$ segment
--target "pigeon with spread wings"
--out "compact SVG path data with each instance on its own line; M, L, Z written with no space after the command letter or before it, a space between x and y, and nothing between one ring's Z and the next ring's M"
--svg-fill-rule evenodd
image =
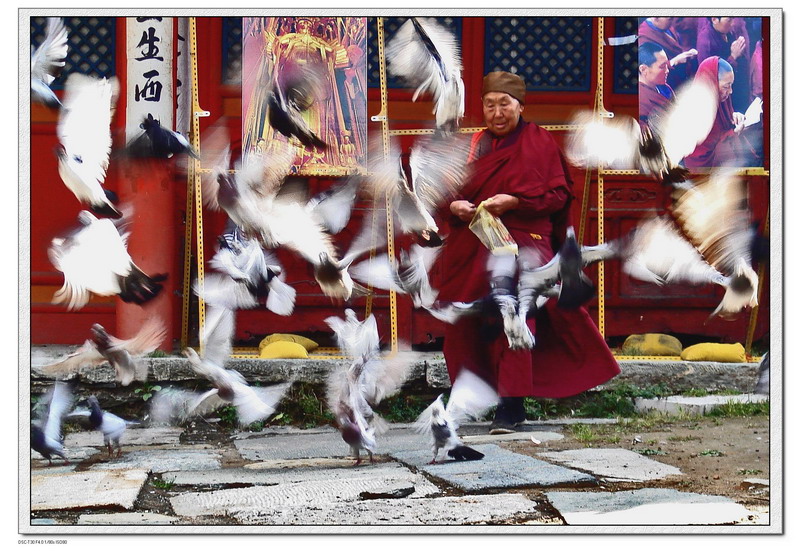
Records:
M64 183L81 203L89 206L96 213L118 218L123 215L114 205L115 195L102 187L106 177L112 145L111 124L119 91L118 79L96 78L73 72L67 79L63 104L56 129L60 145L57 151L59 173Z
M62 438L62 423L74 400L71 392L65 383L56 382L52 388L47 392L42 402L46 408L44 414L30 424L31 436L31 447L48 460L48 464L52 464L52 456L59 456L67 463L69 463L65 453Z
M455 35L432 18L418 18L412 17L402 25L386 45L386 53L389 72L401 78L412 86L416 88L412 100L416 101L421 93L430 92L433 97L437 128L449 132L456 130L465 111L464 84L461 75L462 70L460 50Z
M156 297L162 289L161 281L166 279L166 274L147 275L133 261L127 250L129 215L118 221L97 218L87 211L81 211L78 216L80 226L70 234L53 239L48 254L52 265L64 274L65 283L53 296L53 303L66 303L69 310L81 309L88 301L92 293L101 296L117 295L124 301L141 305Z
M62 104L50 87L55 79L60 75L65 66L68 49L68 32L63 19L56 17L48 17L45 38L38 48L31 54L31 99L51 107L58 107Z

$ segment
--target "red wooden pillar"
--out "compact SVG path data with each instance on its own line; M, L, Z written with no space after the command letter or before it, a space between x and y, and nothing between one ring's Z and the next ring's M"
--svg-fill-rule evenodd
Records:
M172 351L176 331L173 311L176 301L174 290L178 288L182 275L176 269L176 230L173 180L174 160L136 159L119 162L118 168L119 181L118 192L121 204L131 203L134 211L128 244L128 251L136 265L148 275L167 273L168 277L159 296L143 305L131 304L117 299L116 316L116 331L121 338L129 338L137 333L146 319L159 318L167 329L167 337L159 349ZM130 139L139 132L138 126L145 113L153 114L165 128L172 128L174 117L174 54L173 40L168 31L175 29L171 18L121 18L118 27L118 57L125 61L116 65L120 74L120 101L117 114L126 130L126 139Z
M172 342L175 337L173 309L176 298L173 291L180 282L181 274L175 272L175 233L172 161L152 160L142 160L131 164L120 178L119 191L121 201L131 203L135 209L128 244L128 250L134 262L147 274L168 273L168 278L163 284L164 288L156 298L141 306L117 300L116 316L118 336L128 338L137 333L145 320L154 317L161 319L167 329L167 339L161 344L160 350L172 351Z

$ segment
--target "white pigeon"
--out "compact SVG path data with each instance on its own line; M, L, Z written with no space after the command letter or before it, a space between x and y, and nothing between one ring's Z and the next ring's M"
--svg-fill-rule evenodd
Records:
M386 57L390 73L401 78L416 89L411 101L416 101L421 93L430 92L433 97L437 128L447 131L455 131L465 111L464 84L461 76L462 68L460 50L455 35L432 18L418 18L412 17L402 25L386 45Z
M345 442L349 444L357 465L361 462L360 449L366 450L372 463L377 446L376 436L388 429L386 422L372 410L385 398L397 392L408 375L409 369L416 355L412 353L399 353L393 356L381 357L376 319L371 315L361 323L352 310L346 309L345 318L329 317L325 321L333 330L342 351L354 360L349 364L343 363L329 375L326 394L328 405Z
M38 48L31 54L31 99L52 107L57 107L62 104L50 87L55 79L59 76L65 65L68 48L68 34L67 29L62 19L57 17L48 17L47 22L47 28L45 38Z
M716 116L718 105L716 92L703 81L692 81L681 87L669 107L649 120L649 125L642 127L633 117L612 114L605 116L590 111L580 110L571 117L569 124L577 126L577 130L571 132L566 142L565 155L573 165L583 168L596 168L601 165L608 169L630 170L636 169L652 176L666 184L679 185L685 181L688 171L678 164L708 136Z
M410 152L409 161L409 177L403 167L398 143L393 143L387 156L376 156L371 167L371 176L366 180L377 197L386 196L391 205L401 232L414 234L421 244L434 247L443 244L434 216L436 211L451 200L465 184L471 172L466 161L468 153L468 142L460 135L437 135L430 139L418 140Z
M54 238L48 251L48 255L53 266L64 274L65 283L53 296L53 303L66 303L69 310L81 309L88 301L92 293L101 296L119 295L123 301L143 304L158 295L162 288L161 282L167 277L164 273L149 276L134 264L127 250L128 232L123 229L122 234L113 220L99 219L84 209L78 216L80 227L67 236ZM126 217L118 223L120 228L126 227L130 218Z
M51 456L56 455L62 458L65 462L69 463L64 450L62 435L62 423L73 402L73 397L67 385L57 381L52 388L47 392L43 399L46 409L45 413L30 424L31 434L31 447L48 460L48 464L52 464Z
M39 368L43 375L62 378L77 372L83 367L96 367L108 361L114 369L116 381L125 387L135 380L144 382L147 377L148 367L142 356L155 350L166 339L166 328L159 318L152 318L144 322L138 333L132 338L124 340L109 335L101 325L95 323L92 327L92 338L88 340L77 350L55 363Z
M355 265L351 270L352 277L368 286L409 295L415 308L432 308L439 292L431 286L428 274L441 252L441 248L424 247L414 244L408 251L401 251L399 264L392 262L386 254L379 255Z
M265 419L274 413L278 403L290 386L291 382L258 389L251 387L239 372L223 368L230 355L235 324L235 312L222 308L212 307L207 308L204 345L204 354L202 358L191 348L184 349L184 353L194 371L211 382L214 388L197 396L186 410L185 416L200 416L226 405L232 405L236 408L238 423L243 427Z
M430 463L435 464L440 450L444 450L446 454L456 460L480 460L485 455L463 444L457 433L460 424L470 418L478 418L487 410L498 403L499 397L491 386L471 371L462 368L453 384L448 401L447 406L444 405L442 393L417 419L414 425L416 431L431 436L433 457Z
M64 99L56 130L60 145L57 153L59 173L64 183L82 204L91 206L92 211L114 217L122 216L109 198L110 193L103 189L112 145L111 124L119 91L118 79L96 78L73 72L66 81Z

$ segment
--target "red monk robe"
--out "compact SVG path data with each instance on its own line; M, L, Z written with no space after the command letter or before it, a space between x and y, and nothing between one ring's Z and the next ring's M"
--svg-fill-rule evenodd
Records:
M543 309L529 319L528 324L536 339L535 350L510 350L499 317L485 316L466 317L445 329L444 352L450 378L453 382L461 368L466 368L495 383L500 397L534 396L556 398L574 395L606 382L620 372L617 363L585 309L569 310L558 308L553 300L549 300ZM473 138L474 176L461 192L461 198L476 204L499 193L514 195L519 199L519 206L500 217L521 249L531 247L537 249L547 261L561 245L568 224L569 206L573 197L572 185L557 145L549 133L534 124L520 121L516 129L507 136L498 139L485 130ZM468 224L453 216L450 221L451 230L442 253L441 281L435 282L440 290L438 298L443 301L472 301L488 295L490 290L486 266L489 251L468 228Z
M639 120L641 124L646 125L652 115L662 113L671 103L674 97L674 93L672 89L669 85L659 85L659 87L652 86L640 81L638 85L639 111Z
M690 169L705 167L738 166L747 166L747 161L756 155L748 141L742 136L735 133L733 118L734 109L731 96L720 102L712 128L705 140L697 146L693 152L683 160L684 165ZM718 71L719 59L718 55L707 58L701 63L695 78L708 82L717 92L718 99L722 97L719 87Z

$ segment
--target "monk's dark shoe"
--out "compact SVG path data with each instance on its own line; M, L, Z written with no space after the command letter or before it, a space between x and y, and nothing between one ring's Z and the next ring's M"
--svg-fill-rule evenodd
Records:
M489 435L495 435L508 434L516 432L514 425L509 423L499 423L495 421L490 427Z
M491 423L489 434L493 435L502 434L507 434L515 432L514 426L515 424L511 417L511 411L507 403L506 404L507 398L502 398L500 404L498 404L492 424Z

